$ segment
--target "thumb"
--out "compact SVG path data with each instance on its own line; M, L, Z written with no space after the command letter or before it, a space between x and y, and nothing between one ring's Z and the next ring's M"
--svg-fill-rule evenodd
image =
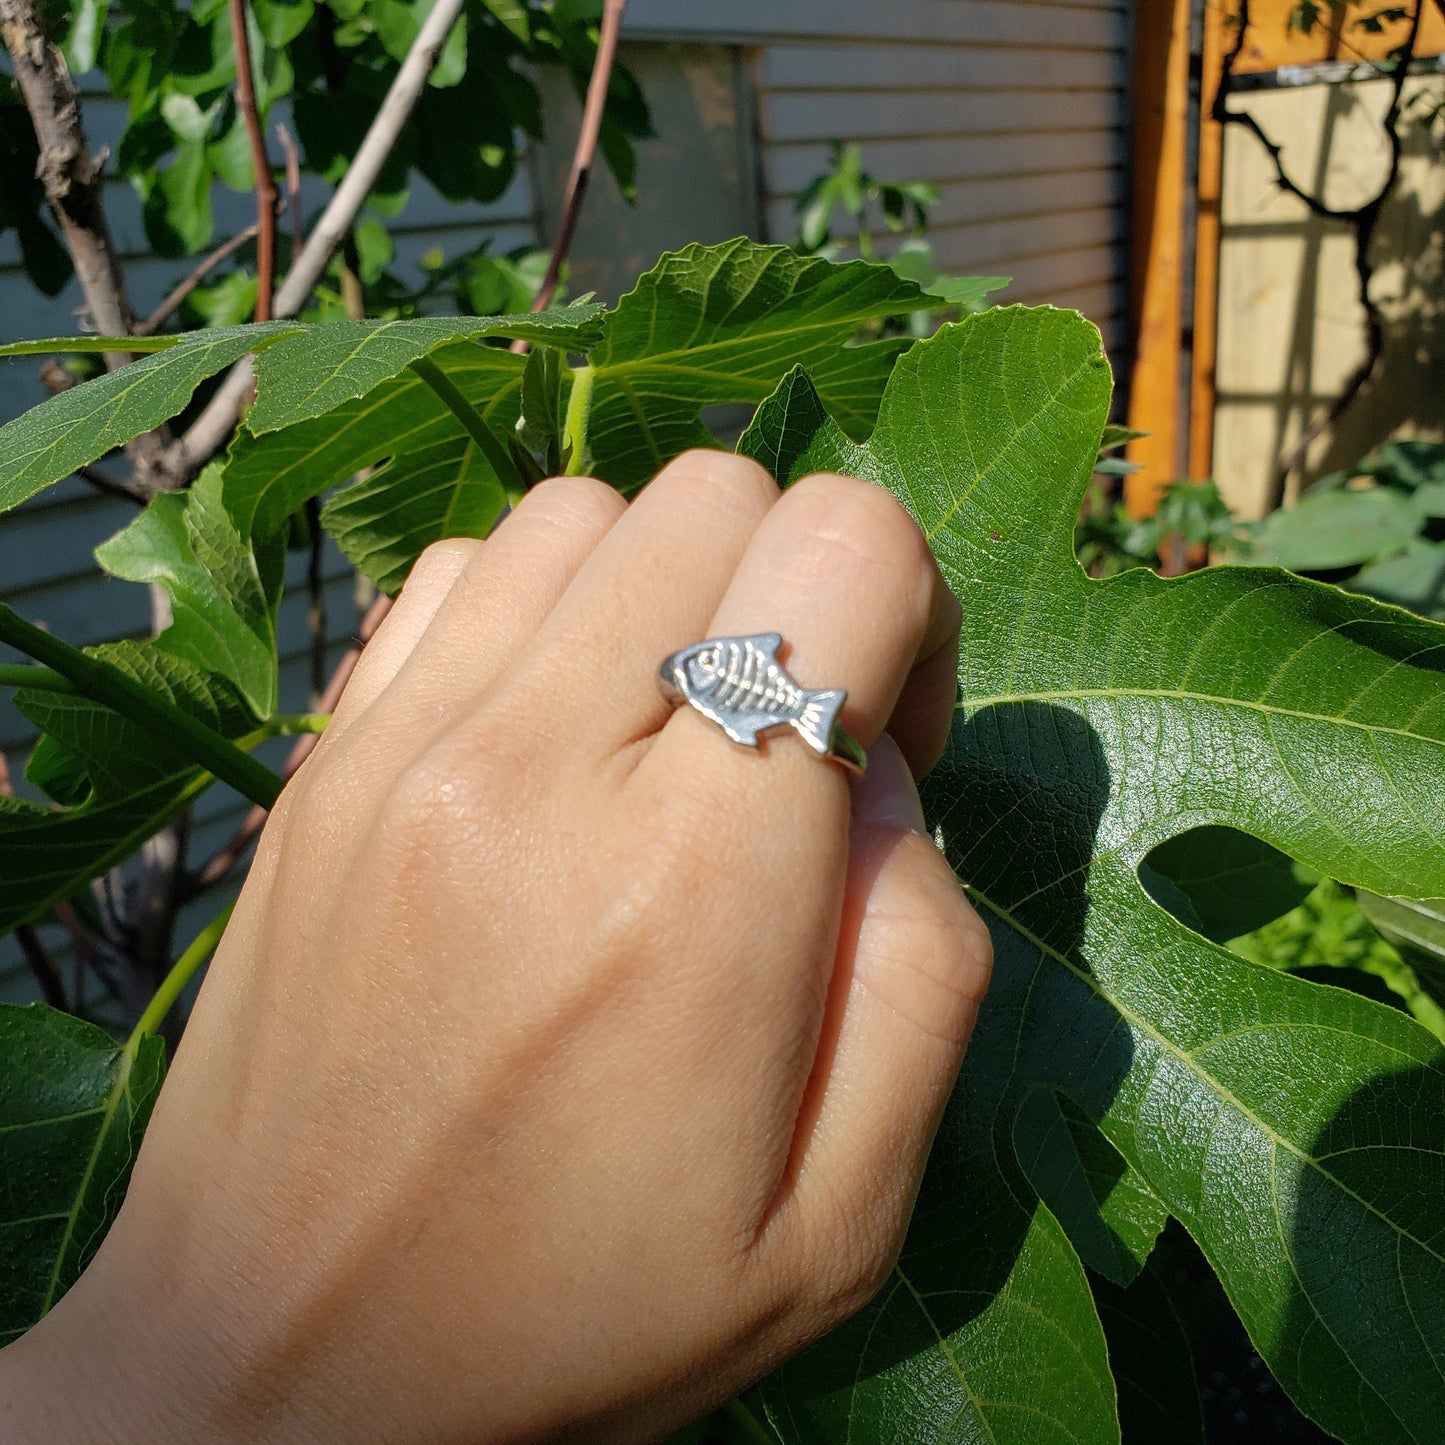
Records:
M814 1229L813 1209L827 1210L829 1199L868 1209L867 1228L843 1236L901 1243L929 1150L955 1080L991 972L992 950L989 932L970 904L947 862L924 830L923 814L908 765L886 732L870 751L868 769L854 796L848 877L835 970L819 1051L794 1145L792 1202Z

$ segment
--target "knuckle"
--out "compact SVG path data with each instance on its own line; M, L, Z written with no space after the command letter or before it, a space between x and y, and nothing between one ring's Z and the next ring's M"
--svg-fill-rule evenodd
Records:
M659 474L657 481L665 491L676 488L699 494L730 514L751 517L767 509L778 499L777 484L766 470L749 458L718 450L696 448L683 453Z
M417 583L429 584L433 578L448 580L462 573L480 554L485 544L481 539L469 537L448 537L429 544L418 557L407 577L407 585L414 590Z
M870 905L860 936L855 977L860 986L923 1033L957 1049L966 1042L991 975L993 952L990 934L926 835L910 834L900 840L899 847L932 854L930 859L920 857L909 882L891 887L886 905Z
M470 762L466 768L450 766L444 753L426 755L400 772L390 783L379 816L378 833L395 862L398 879L433 866L436 860L483 845L496 830L491 826L489 801L496 781L487 769Z
M516 515L552 522L572 523L587 529L603 530L610 527L626 509L626 503L613 487L591 476L560 476L544 480L531 489L516 508Z
M799 525L814 556L814 565L835 565L840 558L884 576L927 579L934 562L926 540L910 513L884 489L874 484L831 474L816 474L800 481L790 492Z

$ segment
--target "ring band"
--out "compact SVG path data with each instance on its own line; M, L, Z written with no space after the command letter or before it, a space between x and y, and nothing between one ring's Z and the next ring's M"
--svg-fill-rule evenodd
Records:
M664 693L676 703L686 702L720 727L735 743L757 749L760 736L790 725L818 755L834 760L861 776L867 767L866 749L837 722L847 695L844 689L809 690L800 686L776 658L784 643L778 632L708 639L669 655L659 666L659 681Z

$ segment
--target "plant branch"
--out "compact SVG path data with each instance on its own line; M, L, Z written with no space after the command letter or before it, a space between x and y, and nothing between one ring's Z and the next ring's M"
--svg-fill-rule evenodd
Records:
M74 693L78 690L71 681L52 669L31 664L0 664L0 687L23 688L34 688L44 691Z
M103 209L101 175L84 136L76 91L59 48L49 39L37 6L30 0L0 0L0 24L23 98L39 143L38 175L59 222L83 292L91 323L103 335L121 336L129 333L133 320L122 273ZM107 353L107 365L114 369L130 360L125 353Z
M412 45L351 164L274 299L273 315L278 318L292 317L305 305L337 245L355 220L413 110L451 30L463 7L464 0L437 0ZM185 476L194 476L229 436L237 421L251 386L251 366L245 360L234 367L203 412L176 445L174 459L176 469Z
M148 336L156 333L159 329L216 267L260 234L259 223L252 223L234 237L225 242L202 259L190 273L177 284L148 316L133 327L132 334L138 336Z
M52 1007L62 1010L68 1009L68 1003L60 971L32 924L19 924L14 929L15 937L44 1001ZM13 788L4 754L0 751L0 796L13 796Z
M215 731L109 663L86 654L28 622L6 604L0 602L0 640L65 676L85 695L141 723L174 746L182 758L199 765L262 807L272 807L281 790L281 779Z
M433 392L452 413L475 443L509 495L516 496L526 489L511 454L482 417L439 366L428 357L420 357L409 363L410 368Z
M285 157L285 169L287 192L287 205L292 235L292 258L299 256L304 246L304 231L301 204L301 176L299 152L295 141L286 125L278 123L276 127L277 137Z
M235 835L192 876L186 896L193 897L220 883L241 858L264 824L267 815L264 809L255 806L249 813ZM391 607L391 599L383 594L374 602L359 626L356 645L348 649L339 662L326 689L316 704L318 714L330 714L334 711L364 649ZM279 773L283 780L290 780L315 748L318 738L313 734L300 736Z
M597 48L586 94L583 115L564 195L562 213L547 270L531 309L538 313L549 306L558 284L561 269L569 253L593 168L626 0L605 0ZM529 343L520 337L511 344L510 350L518 354L527 352Z
M588 430L595 373L591 365L584 365L572 370L572 385L563 425L563 446L566 457L565 470L567 475L581 475L590 463L588 452Z
M535 313L547 309L557 285L561 267L567 257L595 162L595 158L626 0L605 0L597 48L587 90L582 120L564 197L563 211L549 266L532 308Z
M246 128L253 162L257 210L257 297L253 319L256 323L271 320L275 281L275 230L277 194L260 120L254 82L254 72L247 28L246 0L229 0L229 15L236 60L236 100Z
M1389 148L1389 162L1381 184L1370 198L1355 208L1336 208L1301 187L1289 174L1283 162L1282 147L1273 141L1253 113L1233 109L1227 104L1234 89L1236 67L1243 52L1251 22L1250 0L1240 0L1234 42L1226 56L1211 114L1219 125L1239 125L1255 136L1271 158L1279 188L1298 199L1318 218L1347 225L1352 233L1358 300L1365 314L1366 354L1330 405L1306 428L1294 444L1276 463L1268 505L1271 511L1283 503L1290 475L1303 464L1313 443L1338 421L1381 370L1386 338L1385 317L1373 295L1373 271L1369 254L1383 209L1399 179L1404 145L1399 127L1404 89L1417 48L1426 0L1417 0L1410 15L1407 36L1393 54L1390 103L1382 123ZM1445 0L1434 1L1445 14Z
M102 177L84 136L77 94L60 49L49 38L35 0L0 0L0 27L39 146L38 175L52 209L57 218L83 294L91 325L102 335L128 335L134 322L121 269L104 211ZM162 428L132 440L125 448L136 470L136 482L149 495L178 484L171 463L168 434ZM113 370L129 362L124 352L106 353L106 366Z

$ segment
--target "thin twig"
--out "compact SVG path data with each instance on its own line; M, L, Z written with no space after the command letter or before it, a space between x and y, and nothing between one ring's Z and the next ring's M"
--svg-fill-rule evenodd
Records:
M65 900L58 900L52 906L52 911L71 939L78 964L89 967L112 997L119 999L122 995L119 982L95 939L83 924L70 903ZM77 982L77 996L79 996L79 986Z
M301 171L299 150L287 126L277 122L276 133L285 157L285 171L287 191L287 208L289 213L292 238L292 258L299 256L304 246L304 221L301 205Z
M1399 126L1404 90L1418 43L1425 0L1416 0L1406 38L1394 53L1391 100L1383 121L1390 157L1384 180L1373 196L1356 208L1334 208L1299 185L1289 174L1283 162L1282 147L1273 141L1253 113L1231 109L1227 102L1234 89L1236 67L1244 49L1251 20L1250 0L1240 0L1235 41L1226 55L1212 113L1217 124L1242 126L1257 138L1272 160L1278 187L1303 203L1316 217L1351 227L1358 299L1365 313L1366 355L1328 407L1303 431L1293 446L1277 461L1267 504L1271 511L1283 503L1290 475L1303 464L1313 443L1341 418L1368 384L1377 377L1383 360L1386 335L1385 317L1373 295L1373 272L1369 254L1383 209L1399 178L1404 146ZM1434 1L1445 14L1445 0Z
M152 494L137 484L133 478L118 478L102 471L94 465L86 465L78 468L75 474L97 490L109 495L118 497L141 506L147 505Z
M229 14L236 64L236 101L247 131L253 163L257 211L257 297L253 319L257 322L271 320L275 280L275 229L277 194L258 111L251 52L247 30L246 0L229 0Z
M266 810L252 808L232 839L193 874L185 890L187 898L192 898L221 882L242 857L260 832L266 820ZM384 594L377 598L360 623L357 634L358 641L341 658L325 690L317 701L314 710L323 713L333 713L366 645L374 635L392 605L392 599ZM319 734L305 734L298 738L279 773L282 780L289 780L299 769L318 743Z
M274 299L273 316L290 318L306 303L337 245L358 214L416 104L454 24L462 10L464 0L437 0L413 43L352 162ZM251 367L247 360L233 368L209 404L173 449L175 467L184 476L194 476L229 436L238 419L251 385Z
M532 312L541 312L550 304L571 246L594 164L626 0L605 0L597 48L587 90L582 120L565 191L561 218L544 279L531 308ZM510 350L518 354L527 352L529 342L519 338L511 343Z
M190 273L175 286L150 314L133 328L133 335L148 336L156 333L159 329L215 268L260 234L259 223L253 223L218 247L201 260Z
M327 686L326 663L328 636L328 615L325 596L324 549L325 535L322 528L320 498L313 496L305 504L309 548L307 580L308 588L308 626L310 641L310 706L313 711L322 711L320 704Z
M45 1002L55 1009L68 1010L68 1004L60 971L32 924L19 924L14 930L16 940ZM14 797L7 759L0 751L0 796Z

